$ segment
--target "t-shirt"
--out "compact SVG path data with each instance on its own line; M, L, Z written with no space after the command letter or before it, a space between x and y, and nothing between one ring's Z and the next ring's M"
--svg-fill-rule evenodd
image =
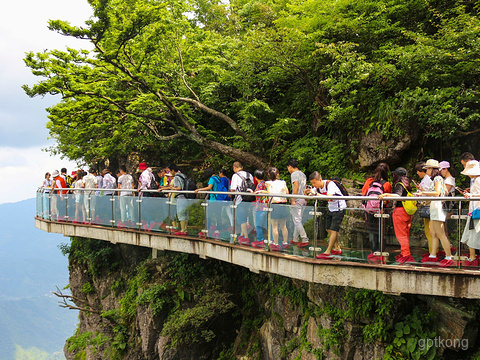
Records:
M103 178L103 188L106 189L115 189L116 187L116 181L114 177L109 173L106 173ZM113 191L106 191L105 190L104 195L111 195L115 192Z
M83 177L82 182L85 188L89 189L91 188L95 188L98 183L98 181L94 174L89 173L89 174ZM87 191L86 190L85 195L89 195L93 192L91 191Z
M445 196L446 192L445 182L443 178L444 177L437 175L431 183L429 188L428 191L431 192L435 191L436 184L439 183L440 183L440 195L438 196Z
M298 182L298 190L297 195L303 195L306 187L306 181L307 183L306 175L301 171L297 170L291 174L292 193L293 193L294 185L295 182Z
M471 184L470 192L471 194L476 196L480 196L480 177L470 179L473 181L471 181L472 185ZM469 211L472 212L475 208L480 207L480 201L470 201L469 204Z
M149 186L153 176L153 173L151 172L147 169L145 169L141 174L139 178L140 191L141 190L147 190Z
M277 180L279 179L272 181L267 181L265 182L267 186L268 192L271 194L287 194L287 186L285 181L283 180ZM281 197L273 196L271 202L274 203L286 203L286 199L285 197Z
M432 182L432 181L429 175L427 173L422 179L419 185L421 186L424 191L427 191L429 189Z
M450 185L452 186L449 192L449 195L451 192L452 196L455 195L455 186L456 182L454 177L450 176L450 177L445 178L445 185Z
M185 180L185 175L183 174L179 171L175 176L173 180L173 186L175 187L179 187L181 191L182 189L183 191L185 184L184 186ZM186 196L183 194L179 194L177 193L173 196L178 197L180 197L184 198Z
M407 196L407 191L405 187L403 186L401 182L397 182L395 185L392 193L402 197ZM395 204L396 207L403 207L403 205L402 201L396 201Z
M52 185L53 185L53 181L50 179L51 180L44 179L43 184L44 189L44 193L50 193Z
M119 176L118 180L118 184L119 184L121 189L133 189L133 177L129 174L123 174ZM121 191L120 194L120 196L126 196L134 194L132 193L134 192L126 191Z
M240 191L242 187L243 181L241 177L241 176L245 179L250 178L253 183L253 179L252 175L243 170L236 172L232 177L232 180L230 186L230 190L236 191ZM235 198L235 204L239 204L242 200L242 199L241 195L237 195Z
M103 188L103 177L99 175L97 175L96 178L97 180L97 184L99 189ZM96 191L96 195L99 196L101 192L102 191Z
M332 181L326 180L324 180L324 187L316 191L320 193L329 196L343 196L342 192L341 191L337 185ZM329 200L328 203L328 210L331 212L339 211L344 210L347 206L346 201L344 200Z

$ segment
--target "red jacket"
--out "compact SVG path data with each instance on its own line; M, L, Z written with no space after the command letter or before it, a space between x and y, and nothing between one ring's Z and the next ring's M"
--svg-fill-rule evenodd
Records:
M59 188L57 185L57 180L59 180L61 185L60 188L67 188L67 185L64 178L60 176L59 176L54 179L54 188ZM68 190L56 190L58 191L54 191L54 193L60 193L63 195L67 194Z

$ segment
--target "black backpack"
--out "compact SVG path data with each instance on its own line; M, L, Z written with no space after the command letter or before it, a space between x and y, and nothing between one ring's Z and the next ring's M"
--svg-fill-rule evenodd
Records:
M246 179L238 173L235 173L242 179L242 183L239 189L239 192L248 192L249 188L254 193L256 189L254 183L248 175ZM255 195L242 195L242 200L246 202L253 202L257 199Z
M186 175L182 173L178 173L177 175L181 177L183 181L183 185L182 190L188 191L192 191L196 190L196 185L195 181L191 178L187 177ZM196 194L194 193L188 193L183 195L188 199L196 199Z
M341 191L342 195L347 196L349 196L349 194L345 187L344 186L340 181L333 179L334 180L330 180L332 181L336 184L340 191Z

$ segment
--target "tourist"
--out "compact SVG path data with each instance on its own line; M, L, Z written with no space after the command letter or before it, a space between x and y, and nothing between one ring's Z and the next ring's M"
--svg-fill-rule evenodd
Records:
M84 201L84 195L82 189L81 191L83 185L82 182L84 175L82 170L78 170L75 175L75 180L71 186L76 189L74 190L75 198L75 218L74 223L79 223L88 224L86 221L86 215ZM80 214L83 215L80 220Z
M462 263L463 266L471 267L473 266L477 267L479 264L475 254L476 249L480 249L480 221L476 214L475 209L480 209L480 201L469 201L469 215L461 240L462 243L466 244L469 248L469 258ZM480 197L480 166L478 161L474 160L470 160L465 165L465 169L460 173L471 178L473 182L469 192L464 193L465 198L473 198Z
M255 224L256 236L257 240L251 243L252 247L259 248L264 248L265 244L264 243L265 240L264 235L268 228L267 223L267 204L269 200L267 196L257 196L255 203ZM257 169L254 173L254 177L257 183L256 190L255 192L258 194L267 192L267 187L265 181L265 171L261 169Z
M401 253L395 257L397 262L402 265L407 263L411 263L415 261L410 251L410 231L412 220L412 215L407 214L403 206L402 201L395 201L392 217L395 234L401 248ZM408 193L412 191L412 188L405 168L399 167L393 171L393 188L392 193L386 193L378 196L379 200L387 197L406 197Z
M270 214L271 227L273 238L270 242L270 249L273 251L280 251L281 247L279 243L279 230L281 230L283 238L283 242L282 244L283 248L288 248L288 230L286 224L288 213L287 201L285 197L275 196L269 199L273 210ZM265 182L268 194L289 194L288 189L285 181L279 179L280 174L278 169L274 167L270 168L268 174L270 180Z
M215 219L215 224L219 224L219 219L221 216L221 203L218 203L217 200L218 194L209 194L207 201L207 207L206 211L207 219L207 232L209 229L212 235L216 229L216 225L212 225L213 220ZM205 169L203 175L205 179L209 179L206 187L196 189L195 192L197 195L199 191L218 191L219 185L221 184L221 180L219 176L214 173L213 169L209 167ZM199 238L205 238L206 236L205 231L201 230L198 234Z
M174 232L174 235L185 236L189 234L187 229L189 216L188 209L189 202L183 193L171 193L172 205L176 205L176 214L180 227L179 231ZM174 176L173 183L170 188L173 190L182 191L185 187L185 183L187 180L186 176L180 172L179 168L175 165L170 165L170 173ZM174 223L174 227L178 227L175 221Z
M299 247L305 247L309 245L309 240L302 223L304 213L307 202L305 199L293 198L291 200L292 209L291 207L291 214L294 226L293 238L292 242ZM287 164L287 169L291 175L292 193L294 195L303 195L306 187L306 177L304 173L298 169L298 162L292 158Z
M432 182L432 180L426 172L425 166L425 162L421 161L423 162L418 162L415 166L415 170L417 175L421 180L419 184L415 183L418 191L424 191L428 190ZM427 239L428 245L428 256L432 251L432 238L430 232L430 208L429 204L427 205L423 205L419 209L419 216L424 219L424 231Z
M117 184L118 189L122 189L119 194L119 201L121 222L116 225L120 227L124 227L127 225L127 221L130 221L130 225L133 226L135 219L134 212L133 195L134 183L133 177L127 173L125 165L120 165L118 172L119 176L117 181L118 185ZM124 191L129 190L131 191Z
M463 167L465 168L467 163L472 160L476 160L475 159L474 155L469 152L463 152L460 157L460 161ZM470 179L470 187L474 184L473 183L474 179ZM467 188L466 187L465 191L468 192L470 191L470 188Z
M327 260L332 258L331 255L341 255L342 251L338 243L338 236L345 213L345 210L347 206L346 201L342 199L343 200L328 200L328 209L325 217L326 223L326 230L329 236L328 246L324 253L319 254L315 257L319 259L323 259ZM306 194L322 196L322 195L333 196L343 196L341 190L335 182L331 180L323 180L319 172L315 171L310 175L309 179L313 187L311 190L306 190Z
M375 169L373 175L367 178L362 188L362 196L372 196L387 193L391 193L392 187L388 180L389 166L385 163L379 163ZM374 208L370 211L365 211L365 219L366 227L369 237L371 252L368 256L368 261L372 263L377 263L381 262L381 257L373 254L376 252L383 252L384 248L381 243L380 235L380 223L381 219L374 216L380 212L380 204L378 204L378 209ZM370 200L366 200L365 203L366 209ZM383 224L382 229L384 235L385 232L385 225ZM376 201L374 204L377 205Z
M432 238L432 249L430 254L422 258L422 263L433 264L445 267L455 265L452 259L451 246L445 232L446 212L443 210L442 201L430 201L430 231ZM424 167L432 180L429 190L416 193L419 195L432 196L445 196L447 192L444 180L440 173L440 167L438 161L430 158L426 163ZM445 259L440 261L439 257L437 255L439 244L439 239L446 253Z
M43 201L43 218L48 218L50 210L49 201L49 197L51 190L53 186L53 182L51 178L51 173L47 172L43 181L42 185L42 189L43 195L42 193Z
M236 219L238 224L240 224L240 235L238 238L238 242L243 245L249 245L250 241L248 231L248 226L247 221L249 209L249 204L242 203L243 200L241 195L236 195L234 198L234 204L236 207ZM237 161L233 163L233 170L234 172L230 186L230 191L235 192L247 191L245 183L247 178L253 182L253 178L251 174L243 170L243 165Z
M55 216L57 220L61 221L65 220L66 211L65 200L65 196L68 192L66 183L64 178L60 174L58 170L54 170L52 173L53 181L53 189L61 189L59 190L53 190L54 195L52 199L52 212Z
M84 205L86 210L87 216L87 220L90 221L95 218L96 200L96 196L92 196L94 191L84 191ZM96 169L91 167L88 174L82 178L82 187L86 189L93 189L98 188L98 180L96 176L95 177Z

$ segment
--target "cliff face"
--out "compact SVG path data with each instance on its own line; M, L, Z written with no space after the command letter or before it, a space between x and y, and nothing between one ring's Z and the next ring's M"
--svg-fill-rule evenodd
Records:
M273 275L250 273L247 269L212 260L203 260L185 254L161 253L158 259L150 259L150 249L118 245L87 239L72 239L69 255L70 265L70 286L76 306L83 309L80 313L80 321L76 334L66 341L65 352L67 359L352 359L439 358L443 353L446 358L466 358L474 353L478 326L478 303L474 301L464 302L448 299L394 296L372 291L305 283ZM454 346L428 346L429 338L433 342L435 337L465 339Z

